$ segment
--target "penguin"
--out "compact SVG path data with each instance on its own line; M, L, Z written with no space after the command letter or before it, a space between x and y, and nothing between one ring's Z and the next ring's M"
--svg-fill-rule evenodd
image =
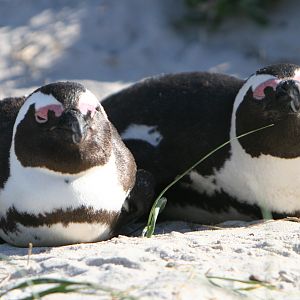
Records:
M122 227L138 218L143 211L149 209L153 195L153 178L148 172L136 169L135 160L110 121L96 96L82 85L75 82L56 82L40 87L27 97L9 98L0 101L0 237L6 242L16 246L25 247L31 242L34 246L56 246L69 244L101 241L115 236Z
M196 167L165 193L168 201L160 220L181 220L198 223L213 224L230 220L250 220L262 218L264 212L271 212L274 219L289 216L300 216L300 67L293 64L278 64L262 68L245 80L222 74L203 72L192 72L154 76L143 80L104 99L102 104L124 141L135 157L138 167L150 171L156 179L156 196L177 177L210 152L226 142L230 142ZM238 136L266 126L270 126L241 138Z

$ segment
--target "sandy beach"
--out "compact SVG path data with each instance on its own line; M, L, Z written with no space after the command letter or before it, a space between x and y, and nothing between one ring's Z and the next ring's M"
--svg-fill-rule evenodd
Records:
M272 63L285 62L300 63L299 19L298 15L299 5L298 1L282 1L268 13L269 25L262 27L252 21L238 18L226 21L215 33L202 26L190 27L183 21L186 8L183 1L159 0L146 1L134 0L69 1L1 0L0 5L0 98L28 94L40 85L59 80L75 80L83 83L101 99L131 82L156 74L189 71L210 71L230 74L243 78L247 77L261 67ZM212 227L181 222L162 223L157 226L155 236L150 238L120 236L104 242L48 248L33 247L32 252L28 257L28 249L17 248L6 244L0 244L0 299L40 299L37 293L54 286L58 283L31 286L30 280L47 278L71 280L80 284L80 290L69 293L48 295L40 298L49 299L229 299L300 299L300 223L289 220L245 223L237 220ZM1 293L25 281L30 285L26 288L19 288L1 297Z

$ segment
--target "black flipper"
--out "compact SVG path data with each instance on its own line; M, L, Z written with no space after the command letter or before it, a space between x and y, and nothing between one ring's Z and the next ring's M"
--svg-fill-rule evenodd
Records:
M124 234L128 233L127 227L144 218L148 215L152 206L154 199L155 183L154 178L151 173L142 169L139 169L136 174L136 181L134 187L131 191L126 200L123 206L119 219L114 231L114 235Z

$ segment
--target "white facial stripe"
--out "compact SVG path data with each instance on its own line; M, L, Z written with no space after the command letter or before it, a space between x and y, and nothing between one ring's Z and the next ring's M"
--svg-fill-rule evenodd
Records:
M137 140L141 140L145 141L154 146L158 146L163 138L163 137L158 130L156 126L152 126L136 124L131 124L130 126L125 129L121 135L122 139L126 140L131 139Z
M87 89L84 93L81 94L78 103L78 108L84 116L90 109L92 116L98 106L100 109L103 115L107 118L106 111L105 113L104 109L97 98L92 92Z
M249 89L250 88L252 88L252 92L253 91L260 85L264 82L268 81L269 80L277 79L277 77L270 75L263 74L259 75L254 75L250 77L239 91L236 97L234 104L233 110L233 114L235 117L235 114L239 106L240 105Z
M236 135L236 112L239 106L242 102L243 101L245 96L249 89L250 88L252 88L252 92L253 91L260 85L264 82L271 80L277 79L277 77L270 75L263 74L259 75L254 75L250 77L239 91L237 95L234 103L232 117L231 124L231 128L230 137L235 139Z
M36 92L27 98L25 102L21 108L16 119L14 130L15 134L15 129L18 124L23 120L29 108L33 104L35 104L35 110L38 111L44 107L48 106L50 107L61 106L63 111L62 105L55 97L51 95L47 95L40 92ZM80 95L78 107L79 109L82 108L82 113L86 114L89 108L94 111L99 106L103 115L107 118L106 112L94 94L91 91L88 90Z
M43 107L50 105L58 105L62 106L62 104L58 101L51 95L47 95L40 92L36 92L26 99L25 103L24 103L19 112L14 126L14 134L18 124L24 119L27 112L29 108L32 104L35 104L35 110L37 111Z
M231 138L237 137L236 136L236 125L235 127L236 119L236 112L239 106L242 102L249 88L252 88L252 91L254 91L264 82L276 80L281 81L281 80L292 79L299 81L300 81L300 68L295 70L294 76L290 78L289 77L285 78L279 79L275 76L266 74L260 74L256 75L256 74L252 75L246 82L240 90L237 95L234 103L232 116L231 127L231 135L230 133Z
M275 78L277 79L272 79L264 82L262 83L255 89L252 88L253 94L253 98L258 99L256 100L261 100L265 98L265 94L264 90L268 87L268 88L272 88L275 92L277 86L282 80Z
M25 116L28 111L29 107L33 104L35 105L35 110L37 111L41 108L48 105L63 105L58 101L51 95L47 95L40 92L36 92L27 98L25 102L21 108L18 114L14 125L13 132L13 136L14 138L16 132L16 128L25 117ZM15 153L15 142L13 137L10 151L11 154L10 159L10 168L12 163L11 161L15 160L18 161L16 156Z

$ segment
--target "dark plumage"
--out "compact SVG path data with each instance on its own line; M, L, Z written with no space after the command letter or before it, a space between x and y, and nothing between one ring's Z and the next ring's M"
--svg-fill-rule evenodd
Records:
M168 203L164 214L167 218L210 223L231 219L249 219L261 217L261 206L271 210L274 216L297 215L300 210L300 205L297 184L292 180L300 181L296 176L300 167L297 160L300 155L299 72L299 67L290 63L266 67L258 71L246 81L228 75L196 72L164 75L146 79L104 99L102 103L109 117L134 155L138 166L152 172L157 182L157 194L179 174L183 172L199 159L229 139L252 130L274 123L274 126L232 142L213 155L167 192Z

